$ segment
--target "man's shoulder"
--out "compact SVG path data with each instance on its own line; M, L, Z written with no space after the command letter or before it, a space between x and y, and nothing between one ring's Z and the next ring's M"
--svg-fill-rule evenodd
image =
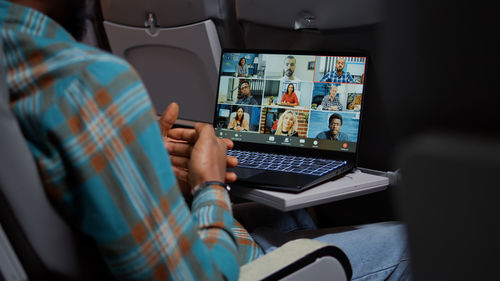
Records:
M249 97L249 102L252 104L258 104L257 100L252 96Z
M316 137L317 138L323 139L327 139L329 138L328 133L329 135L329 131L323 131L319 133L318 133Z
M347 134L342 132L339 132L338 135L338 137L337 137L339 141L349 141L349 138Z
M123 78L117 80L128 81L140 81L139 76L131 65L123 59L107 52L79 43L75 43L72 47L72 55L80 58L74 60L73 63L68 63L64 69L65 73L72 74L74 78L84 82L90 86L101 87L109 84L119 78Z

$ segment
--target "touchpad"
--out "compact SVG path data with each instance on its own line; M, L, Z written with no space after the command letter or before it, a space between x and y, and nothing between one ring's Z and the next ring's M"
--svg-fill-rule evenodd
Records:
M234 168L232 169L228 169L228 171L236 172L238 179L247 179L259 174L260 174L266 171L262 170L256 169L238 168Z

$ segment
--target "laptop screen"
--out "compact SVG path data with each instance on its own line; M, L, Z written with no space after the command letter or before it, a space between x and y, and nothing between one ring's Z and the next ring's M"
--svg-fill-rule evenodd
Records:
M252 52L244 53L224 50L221 62L214 125L217 135L237 141L344 152L355 152L359 136L359 128L367 58L363 56L353 55L311 55L303 53Z

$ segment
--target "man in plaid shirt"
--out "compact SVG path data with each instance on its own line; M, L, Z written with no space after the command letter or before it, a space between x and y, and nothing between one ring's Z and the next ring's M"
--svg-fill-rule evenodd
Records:
M345 59L343 58L337 58L336 67L336 69L328 72L320 81L323 82L345 83L355 83L355 81L354 80L349 72L344 72L345 63Z
M228 194L224 186L226 175L226 144L216 139L212 126L198 124L191 132L169 130L176 117L177 107L172 105L162 118L162 132L180 140L166 145L173 151L171 162L161 135L160 129L144 86L136 72L125 61L102 51L76 42L69 33L56 22L65 22L60 18L50 18L38 11L50 11L51 1L31 1L19 2L38 10L0 0L0 27L11 107L16 117L37 164L47 194L61 213L82 232L94 239L111 272L117 279L156 280L172 279L193 280L218 279L238 280L239 266L261 255L261 251L248 234L233 218ZM58 2L59 8L74 22L71 11L81 9L74 0ZM181 169L183 157L176 157L176 152L182 151L183 146L194 145L188 161L189 171ZM187 205L178 185L192 198L191 206ZM176 166L179 177L185 180L176 180L172 164ZM187 184L197 188L190 191Z

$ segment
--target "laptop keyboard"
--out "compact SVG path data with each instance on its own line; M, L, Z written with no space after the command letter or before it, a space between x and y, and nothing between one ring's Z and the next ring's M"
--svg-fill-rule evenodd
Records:
M238 167L250 168L267 170L287 172L311 175L321 176L348 163L345 161L341 161L326 159L307 157L294 156L268 153L233 150L228 150L228 155L238 158Z

